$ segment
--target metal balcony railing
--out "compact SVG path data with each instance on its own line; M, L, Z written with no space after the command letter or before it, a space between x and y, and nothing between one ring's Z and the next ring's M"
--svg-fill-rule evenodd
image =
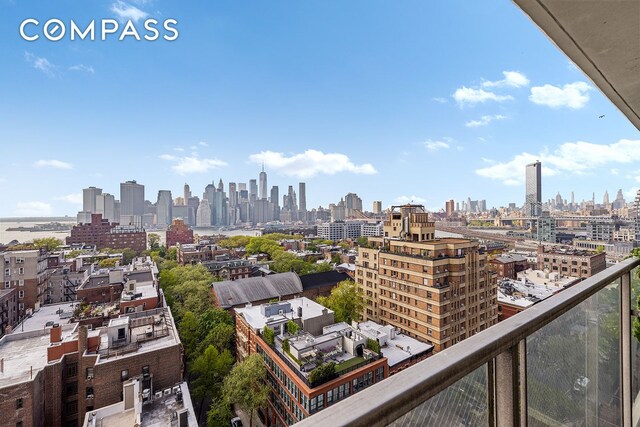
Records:
M640 288L639 270L640 260L633 258L616 265L542 302L443 351L303 420L296 425L301 427L326 426L421 426L426 425L449 426L635 426L640 424L640 343L634 335L640 335L640 323L634 325L636 301Z

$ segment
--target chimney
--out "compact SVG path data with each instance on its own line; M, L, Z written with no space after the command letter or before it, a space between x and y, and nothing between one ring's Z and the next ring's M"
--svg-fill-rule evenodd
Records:
M50 342L51 344L60 342L62 339L62 331L61 327L59 323L55 323L50 330Z
M87 344L88 331L87 327L83 325L78 326L78 354L80 357L84 354L87 349L88 343Z

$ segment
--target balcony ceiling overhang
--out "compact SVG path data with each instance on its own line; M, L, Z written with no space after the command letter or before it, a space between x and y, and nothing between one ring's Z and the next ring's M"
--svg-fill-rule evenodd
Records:
M530 18L592 81L640 131L640 0L513 0Z

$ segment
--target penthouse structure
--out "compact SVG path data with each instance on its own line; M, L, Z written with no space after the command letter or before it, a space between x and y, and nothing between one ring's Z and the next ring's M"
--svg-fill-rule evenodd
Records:
M101 214L91 214L91 223L81 223L73 227L71 231L70 236L66 238L66 244L70 245L75 244L86 244L95 245L97 249L109 248L116 249L122 249L129 248L139 253L146 249L146 232L142 229L134 225L121 226L116 223L110 223L107 219L103 219Z
M86 414L103 407L122 401L122 383L132 378L140 379L143 399L152 399L157 391L170 388L183 382L182 347L169 309L163 308L127 314L110 320L108 326L90 330L79 323L65 323L55 306L51 310L44 308L35 313L18 331L0 338L0 393L5 397L0 400L0 410L3 415L3 425L18 426L82 426Z
M394 367L407 366L425 358L430 354L432 347L409 337L398 334L393 327L376 325L372 321L360 326L334 322L334 312L306 298L302 297L286 301L236 309L237 356L241 360L253 353L259 353L267 365L268 381L271 390L269 402L265 411L268 424L291 425L348 397L388 377L390 373L389 363L393 359Z
M606 268L606 254L603 252L599 253L585 250L579 250L568 247L559 247L539 245L537 252L537 258L538 270L546 270L550 272L557 272L563 275L567 275L584 279L589 277L602 271Z
M369 237L369 248L360 247L356 268L356 281L361 290L365 303L364 319L392 326L410 336L433 345L436 351L440 351L495 324L497 320L496 277L487 267L485 254L476 241L458 238L435 239L435 224L421 205L405 205L393 208L384 224L384 237Z

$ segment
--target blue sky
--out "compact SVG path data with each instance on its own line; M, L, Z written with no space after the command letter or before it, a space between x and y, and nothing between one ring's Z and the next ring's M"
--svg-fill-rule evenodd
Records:
M577 199L601 198L606 189L613 198L620 187L629 197L640 181L640 139L638 132L568 59L509 1L345 1L330 0L171 2L164 0L58 1L0 0L0 50L4 61L0 70L0 174L0 216L75 214L82 187L98 186L118 197L119 183L132 178L145 185L147 199L155 201L159 189L169 189L178 197L186 181L198 195L210 181L244 182L257 177L263 160L270 185L279 185L281 194L301 180L307 183L307 207L327 206L349 192L357 192L369 209L373 200L382 200L384 206L412 199L439 210L447 199L486 199L489 206L524 202L524 164L539 158L543 163L543 199L549 199L559 191L567 199L573 189ZM134 19L140 30L146 18L178 20L179 38L175 41L117 41L117 34L106 41L24 41L18 34L21 21L36 17L42 24L52 17L85 25L92 19Z

